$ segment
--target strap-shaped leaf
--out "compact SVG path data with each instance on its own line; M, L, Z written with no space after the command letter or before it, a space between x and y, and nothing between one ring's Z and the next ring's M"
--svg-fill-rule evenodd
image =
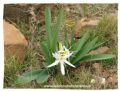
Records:
M47 64L51 64L53 62L52 57L53 59L52 54L49 49L47 45L44 44L46 43L40 43L43 53L44 51L45 58L47 61L46 60Z
M57 45L58 39L58 35L60 31L62 23L62 21L64 13L63 9L61 9L57 18L57 22L55 28L53 39L53 47L52 45L53 49L52 47L54 53L55 50Z
M68 49L68 33L66 27L64 32L65 32L64 42L64 44Z
M74 59L78 58L79 54L78 56L79 51L81 51L81 50L89 38L89 32L85 33L83 37L80 39L79 40L75 45L75 48L74 46L73 51L75 51L73 57L72 56L70 61L73 63L75 62L73 61L77 61Z
M71 35L71 44L70 48L73 52L74 45L75 43L74 36L74 32L72 32Z
M46 8L45 11L45 25L47 37L47 40L49 48L51 48L52 41L52 37L51 24L51 12L49 8Z
M89 36L89 32L88 32L85 34L84 35L76 44L76 47L75 48L76 54L79 52L86 42L88 40Z
M79 53L81 55L87 54L87 53L93 49L96 44L97 40L98 42L98 37L95 38L91 41L85 44L85 45Z
M43 83L47 81L50 76L49 73L45 70L44 70L39 73L37 78L36 79L37 83Z
M115 57L115 55L111 54L100 54L92 55L88 54L88 55L81 57L77 58L77 61L72 64L75 64L79 62L92 61L102 60L111 59Z
M31 81L36 79L38 76L38 74L43 70L32 70L34 71L24 73L24 74L17 78L18 79L14 82L17 84L25 84L31 82Z
M78 55L77 53L73 61L77 62L77 58L81 57L86 54L88 54L88 52L92 50L94 47L98 39L98 37L94 38L93 40L86 43L85 44L81 50L81 51L78 52Z
M99 42L97 43L96 43L92 50L93 50L99 47L105 43L106 42Z

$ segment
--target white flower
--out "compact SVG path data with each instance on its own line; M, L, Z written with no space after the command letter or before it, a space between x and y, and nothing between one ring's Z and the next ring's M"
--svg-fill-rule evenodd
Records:
M68 61L67 60L73 53L74 52L70 52L69 49L67 49L64 45L63 47L61 43L59 43L59 51L56 52L52 54L55 59L56 59L54 63L53 63L46 67L49 67L47 68L57 65L59 62L60 64L60 66L62 75L65 75L65 70L64 65L65 63L72 67L76 67Z

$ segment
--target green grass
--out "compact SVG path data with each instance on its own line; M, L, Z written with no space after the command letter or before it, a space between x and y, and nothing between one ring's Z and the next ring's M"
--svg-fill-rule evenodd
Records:
M15 83L16 78L23 73L27 71L30 71L34 69L41 69L42 67L42 62L40 61L44 60L40 57L41 59L39 60L37 56L38 56L36 52L36 51L29 49L28 48L25 54L25 58L23 59L18 59L14 57L15 56L5 59L5 71L4 82L5 82L4 86L5 88L8 87L28 87L26 86L30 87L31 86L30 84L26 84L25 86L20 85L20 86L16 84Z
M46 83L42 84L38 84L34 81L33 81L30 83L23 85L16 85L14 82L18 76L25 72L25 71L29 71L33 69L39 69L43 67L42 63L43 61L43 55L39 46L38 44L38 46L33 48L33 49L28 48L25 54L25 58L22 60L18 60L17 58L13 57L11 57L7 59L5 59L4 85L4 88L41 88L45 86L43 85L89 85L90 84L90 80L93 78L92 73L92 66L86 67L83 66L76 69L71 70L67 75L63 77L60 73L61 72L57 72L57 74L55 77L51 77ZM99 36L99 40L106 41L106 42L104 45L109 47L110 48L109 53L112 53L117 55L117 26L117 19L110 18L112 17L108 15L104 15L101 20L97 27L92 28L88 27L84 28L81 29L81 35L83 35L86 31L90 31L91 39L95 36ZM17 26L25 36L30 43L31 36L31 32L29 29L28 24L24 23L19 20L16 24L17 24ZM36 35L34 41L36 44L45 40L45 26L40 26L40 27L36 33ZM106 6L102 6L102 8L99 7L101 6L94 5L96 6L92 6L92 8L87 5L85 5L84 8L85 13L84 15L86 16L91 12L95 13L96 12L98 13L98 11L101 12L103 7L105 13L105 10ZM118 58L107 61L103 61L102 63L105 68L109 67L110 69L112 65L117 65L117 59ZM99 87L94 84L90 89L97 89L97 88L101 89L106 88L111 88L106 86L106 87L99 85ZM112 9L115 8L116 8L116 4L111 7ZM91 8L92 11L89 11L89 8ZM111 86L114 88L117 86ZM104 14L102 13L104 12L100 13L99 14ZM21 63L18 62L21 61Z
M23 65L20 65L18 60L14 57L10 57L9 59L5 59L5 70L4 75L5 73L4 80L4 87L12 87L14 83L12 83L16 80L14 79L17 78L17 71L21 70L21 66Z

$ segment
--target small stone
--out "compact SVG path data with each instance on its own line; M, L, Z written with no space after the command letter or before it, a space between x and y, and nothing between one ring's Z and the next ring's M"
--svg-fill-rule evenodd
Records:
M106 79L105 78L101 78L101 84L105 84L106 83Z
M91 79L91 83L94 84L96 82L95 79Z
M91 80L91 83L95 83L103 85L107 84L106 83L106 78L98 76L95 76L94 79Z

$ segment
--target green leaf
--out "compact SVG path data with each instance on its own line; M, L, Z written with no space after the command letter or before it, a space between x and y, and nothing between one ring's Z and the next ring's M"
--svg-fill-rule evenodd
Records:
M47 45L44 44L46 43L41 42L43 43L40 43L42 50L44 53L46 61L47 59L47 64L51 64L53 62L52 57L53 59L52 54L49 49Z
M86 54L87 54L92 50L96 43L98 39L98 37L97 37L95 38L91 41L86 43L85 45L84 43L84 47L81 49L82 50L78 52L78 55L77 53L74 59L75 64L77 62L77 58L81 57Z
M51 24L51 12L49 8L46 8L45 11L45 25L47 36L47 42L50 49L51 47L52 41L52 37Z
M106 42L99 42L97 43L96 43L92 50L93 50L99 47L105 43Z
M71 63L74 63L74 60L76 63L76 60L75 59L79 56L78 53L82 48L87 41L89 37L89 32L85 33L87 34L83 34L85 35L80 39L79 40L75 45L74 49L73 49L75 52L73 56L72 58L71 56L71 61L70 59Z
M68 49L68 36L67 32L68 34L66 27L65 30L65 35L64 40L64 44Z
M95 38L91 41L86 43L85 45L79 53L81 55L87 54L89 52L93 49L95 45L98 40L98 37Z
M88 55L81 57L78 58L76 62L76 63L79 62L92 61L103 60L110 59L115 57L115 55L111 54L100 54L92 55L88 54ZM75 63L74 62L74 64L75 64Z
M40 70L32 70L34 71L24 73L24 74L17 78L18 79L14 82L17 84L25 84L31 82L33 80L35 80L38 76L38 74L42 71Z
M37 83L43 83L47 81L50 76L46 70L42 70L44 71L41 71L36 79Z
M74 32L72 32L71 35L71 47L70 45L71 48L69 49L73 50L75 42L74 37Z
M62 23L62 21L64 13L63 9L61 9L57 18L57 22L55 28L53 39L53 47L52 45L53 49L52 47L54 53L55 50L57 45L58 39L58 35L60 31Z
M88 32L85 34L84 35L76 44L76 47L75 48L76 54L79 52L86 42L88 40L89 36L89 32Z

